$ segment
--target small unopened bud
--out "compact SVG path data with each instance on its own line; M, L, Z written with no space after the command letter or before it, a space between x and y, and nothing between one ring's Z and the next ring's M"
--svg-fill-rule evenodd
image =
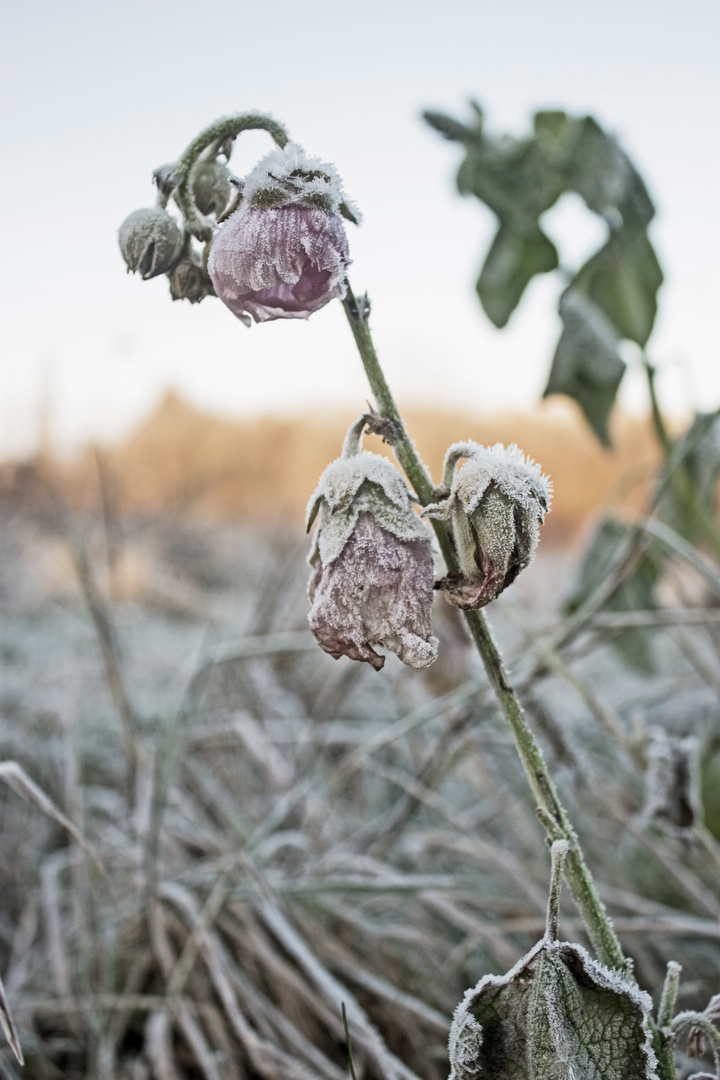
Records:
M430 532L413 510L407 488L400 474L386 459L368 452L352 452L330 464L323 474L308 506L308 529L317 515L319 522L309 560L313 570L308 587L312 605L308 618L312 631L322 648L336 659L343 655L369 664L378 671L384 666L384 657L375 652L372 645L383 645L411 667L424 668L437 658L437 639L431 635L431 609L433 594L433 564Z
M206 297L215 295L212 283L206 271L197 258L191 254L187 257L182 259L168 276L172 301L186 299L192 304L201 302Z
M183 246L183 234L174 219L163 209L159 207L137 209L127 217L118 230L118 238L120 249L129 271L139 272L144 281L172 270L179 260Z
M208 270L218 295L236 316L250 326L250 315L257 322L283 318L306 318L333 299L345 295L345 272L350 260L340 207L346 205L340 181L333 167L316 159L308 158L299 146L289 143L283 150L277 149L265 157L244 181L242 203L221 226L214 238L208 263Z
M440 584L450 602L463 609L477 609L494 600L533 559L539 538L539 528L550 505L552 486L537 464L525 457L516 445L485 447L473 442L451 445L446 456L444 470L445 491L449 488L449 494L439 502L425 508L424 514L450 523L460 570L445 577ZM455 467L462 458L468 459L463 467L456 471Z
M201 161L193 171L192 185L194 198L199 211L204 215L211 215L219 216L228 204L232 191L230 180L231 175L228 169L224 164L214 161Z

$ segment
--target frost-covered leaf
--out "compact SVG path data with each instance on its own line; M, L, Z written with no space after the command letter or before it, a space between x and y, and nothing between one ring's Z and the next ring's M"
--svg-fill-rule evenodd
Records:
M484 263L477 285L477 292L486 313L497 328L505 326L510 316L519 302L526 287L534 275L554 270L558 265L558 256L556 248L540 229L525 235L515 232L508 225L500 225Z
M587 547L574 584L566 605L569 612L575 611L606 578L617 559L619 551L627 542L632 527L608 517L599 523ZM656 607L654 592L662 564L662 558L658 549L653 547L634 571L615 592L605 606L606 611L623 611L648 610ZM640 670L651 671L655 668L651 631L636 629L623 632L613 642L625 662Z
M613 325L619 336L636 342L643 347L651 334L657 310L657 292L663 281L663 275L653 248L642 226L614 231L605 246L585 263L572 283L570 288L582 290L601 309Z
M592 301L573 288L562 294L559 306L563 329L557 346L544 396L554 393L564 393L578 401L594 431L605 445L609 445L608 420L626 366L619 353L618 335L604 314Z
M580 945L543 939L505 977L487 976L468 992L454 1015L450 1038L451 1080L650 1080L657 1080L656 1063L648 1021L652 1004L648 996L619 974L593 960Z

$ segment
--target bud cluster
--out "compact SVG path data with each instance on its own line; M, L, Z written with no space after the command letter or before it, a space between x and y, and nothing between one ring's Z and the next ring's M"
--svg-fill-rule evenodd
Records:
M342 456L327 467L308 506L308 530L318 516L319 522L309 560L313 570L309 584L310 604L309 625L322 647L337 659L342 655L368 662L379 671L385 660L371 648L375 643L388 648L411 667L426 667L437 657L437 641L430 633L433 588L442 588L448 601L465 609L479 608L494 599L532 559L538 540L539 525L550 503L551 485L536 464L526 459L516 446L484 448L475 443L454 444L446 455L445 473L448 489L445 499L424 509L424 515L449 521L461 569L434 585L430 532L413 509L409 490L398 471L384 458L360 449L360 440L368 418L362 417L349 429ZM466 465L456 472L455 465L465 457Z
M121 225L118 236L121 251L129 271L139 273L144 280L163 274L168 276L172 299L188 299L192 304L216 294L245 325L281 318L305 318L345 292L345 275L350 259L342 217L359 224L359 215L343 194L341 182L333 166L307 155L299 145L289 142L266 155L243 180L234 177L227 166L233 138L213 140L199 156L159 167L153 174L158 191L158 206L134 211ZM170 199L174 199L181 218L180 222L166 209Z

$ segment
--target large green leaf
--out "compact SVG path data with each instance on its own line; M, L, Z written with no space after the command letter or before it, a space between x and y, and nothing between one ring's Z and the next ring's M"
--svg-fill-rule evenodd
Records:
M462 194L472 194L483 201L497 216L501 222L511 226L516 233L531 234L537 232L539 216L552 206L563 191L563 181L549 165L533 140L506 139L492 141L482 137L466 143L467 155L459 169L456 183Z
M604 131L592 117L574 118L561 111L541 111L534 116L534 130L536 143L550 165L562 175L565 188L579 194L591 210L606 218L613 228L646 226L654 215L654 208L643 181L615 138Z
M649 997L622 976L595 961L579 945L543 939L505 977L487 976L467 995L454 1016L450 1039L451 1080L643 1080L657 1080L656 1066L648 1020L652 1003Z
M578 273L571 285L587 294L606 315L620 336L634 341L644 347L652 331L657 309L657 292L664 279L655 253L643 227L633 227L614 232L603 248L588 260Z
M508 225L501 225L494 239L483 266L477 285L477 291L486 314L498 328L504 327L521 298L524 290L534 275L551 271L558 266L558 256L556 248L540 229L530 234L524 235L514 232Z
M611 323L593 301L572 287L562 294L559 307L563 328L556 350L544 396L554 393L565 393L578 401L595 432L605 445L609 445L608 420L626 366L619 353L619 338Z

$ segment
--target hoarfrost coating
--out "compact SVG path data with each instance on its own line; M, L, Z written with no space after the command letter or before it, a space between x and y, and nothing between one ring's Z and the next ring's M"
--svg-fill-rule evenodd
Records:
M483 607L497 597L533 559L539 539L539 528L550 505L552 485L536 463L525 457L516 445L484 447L474 442L451 445L446 455L440 501L425 508L424 514L450 523L460 569L447 575L440 584L449 602L466 610ZM466 458L464 467L456 471L457 463Z
M345 273L350 262L348 245L340 212L340 205L347 205L337 173L331 165L307 156L299 146L290 143L283 149L272 150L243 181L241 205L220 228L213 241L208 262L208 270L218 296L246 325L250 325L250 315L257 323L281 318L305 318L345 292Z

